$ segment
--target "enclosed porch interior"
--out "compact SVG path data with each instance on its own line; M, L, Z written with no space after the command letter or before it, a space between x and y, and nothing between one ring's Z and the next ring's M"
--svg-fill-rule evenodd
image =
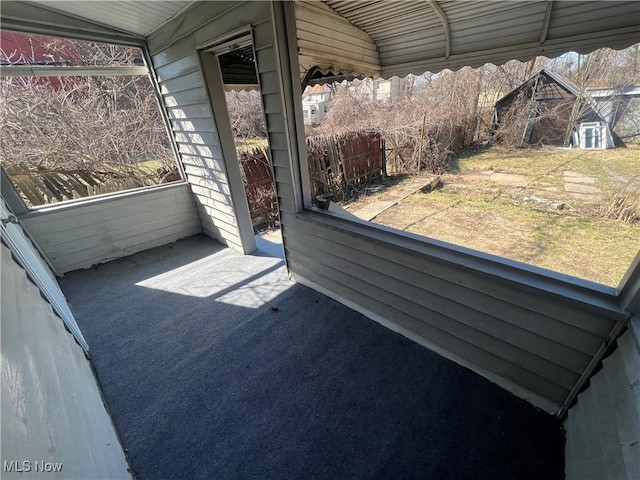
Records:
M372 478L376 477L479 478L553 478L562 476L562 436L559 422L484 379L313 290L289 280L282 259L266 256L260 248L252 255L244 256L201 235L65 276L61 284L87 341L106 401L138 478L234 478L261 477Z
M124 6L109 2L7 2L2 6L2 28L140 46L155 82L182 177L181 182L29 209L4 175L1 193L23 234L42 257L34 259L58 276L76 321L85 336L103 395L135 472L141 478L209 476L370 476L524 478L561 477L563 470L576 477L613 468L632 479L638 470L637 455L638 417L637 391L638 357L629 320L640 310L640 256L616 289L340 216L311 206L300 99L302 84L338 74L389 76L531 57L539 53L586 52L602 46L621 48L638 41L638 4L634 2L419 2L162 2L162 9L144 1ZM265 115L279 207L284 259L265 254L280 249L254 237L223 94L225 80L212 52L249 36ZM575 401L616 345L621 334L626 353L607 378L610 396L590 394L581 409ZM6 240L11 223L3 226L3 238L17 262L27 268L17 246ZM585 459L598 450L607 452L595 468ZM592 416L599 404L615 405L603 417ZM15 451L28 452L30 440L23 436ZM560 425L567 427L567 449L563 447ZM502 24L515 35L506 35L494 25ZM55 439L69 434L60 425Z

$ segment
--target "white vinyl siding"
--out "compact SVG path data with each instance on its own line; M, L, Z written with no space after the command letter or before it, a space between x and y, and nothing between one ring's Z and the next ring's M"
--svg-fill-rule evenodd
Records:
M313 221L311 215L285 215L282 220L288 265L295 277L319 286L375 315L385 318L427 345L481 373L518 395L531 399L540 407L557 412L614 329L619 329L626 316L621 312L601 310L567 302L558 296L474 271L441 258L433 257L383 241L374 241L354 231Z
M208 3L198 6L186 13L178 31L162 28L148 39L153 64L187 180L191 187L203 232L226 245L243 253L249 253L252 249L252 228L245 196L236 159L225 159L215 114L212 110L212 101L198 56L198 50L205 47L206 42L214 42L228 33L247 26L252 18L262 22L268 15L268 4L253 4L250 15L244 17L242 5L234 5L227 3ZM210 93L224 95L223 91Z
M565 471L567 480L576 480L589 478L634 479L640 478L640 359L639 346L633 341L634 331L630 328L617 342L617 349L603 361L602 369L591 378L589 387L578 396L577 404L570 409L564 427L566 432ZM640 325L640 318L635 321Z
M259 79L280 208L289 212L294 212L294 197L288 149L287 127L285 122L281 81L278 69L273 26L269 2L247 2L232 4L222 2L200 5L187 12L178 31L161 29L149 38L149 46L164 99L169 111L172 127L187 177L193 191L204 231L230 246L238 248L242 243L237 219L241 205L235 205L234 200L245 192L233 192L229 178L229 166L224 159L214 113L207 95L204 77L196 62L198 50L229 34L243 29L252 30L257 71ZM223 95L223 92L211 92L212 95ZM213 99L213 103L219 102L220 97Z
M305 171L305 158L298 163L298 150L302 145L300 130L303 124L297 59L289 56L296 47L286 43L296 39L295 27L288 22L295 5L286 3L271 5L259 2L194 8L177 29L166 29L150 39L151 50L158 49L154 45L174 45L160 53L158 68L169 63L169 51L175 47L173 61L185 57L189 52L229 33L251 26L272 157L288 268L295 278L343 302L449 358L481 374L505 388L550 412L558 412L594 368L594 357L601 355L609 339L621 329L628 316L613 300L614 294L591 295L589 288L573 290L566 281L548 282L536 274L526 275L517 267L505 267L506 276L488 260L483 262L484 268L474 268L468 254L451 255L448 248L423 248L423 241L408 240L391 233L381 234L376 227L353 227L333 216L314 212L299 212L298 169ZM204 134L214 132L198 127L197 131ZM219 161L214 168L221 170L223 162Z
M179 183L153 188L148 188L57 205L52 205L31 211L19 217L21 221L60 274L79 269L83 269L193 235L201 231L199 222L187 184Z

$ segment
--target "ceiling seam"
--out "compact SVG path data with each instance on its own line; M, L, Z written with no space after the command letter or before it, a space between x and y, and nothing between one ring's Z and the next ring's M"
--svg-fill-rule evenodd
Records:
M549 0L547 3L547 7L545 12L545 16L544 20L542 33L539 41L541 45L546 41L549 29L551 16L553 5L553 0Z

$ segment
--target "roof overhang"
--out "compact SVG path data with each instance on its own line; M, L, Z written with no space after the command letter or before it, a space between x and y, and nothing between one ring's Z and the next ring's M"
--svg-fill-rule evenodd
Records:
M193 4L193 0L183 1L115 1L109 0L87 1L50 1L42 0L22 1L4 0L1 5L0 15L3 29L48 35L58 35L73 38L133 45L141 45L149 34L183 13Z
M313 78L341 75L382 77L401 76L472 66L477 67L487 63L501 64L511 59L528 60L539 55L554 57L569 51L586 53L602 47L621 49L640 41L640 1L530 1L417 0L407 1L371 0L296 0L296 26L302 78L313 69ZM133 45L143 44L149 35L167 23L188 17L193 1L142 1L130 2L106 1L5 1L0 12L3 29L105 41Z
M307 1L296 0L297 31L302 76L313 68L329 75L344 74L390 77L451 69L455 70L465 66L478 67L486 63L501 64L513 59L525 61L538 56L555 57L569 51L586 53L602 47L621 49L640 41L640 1L517 1L421 0L398 2L379 0L358 1L340 0Z

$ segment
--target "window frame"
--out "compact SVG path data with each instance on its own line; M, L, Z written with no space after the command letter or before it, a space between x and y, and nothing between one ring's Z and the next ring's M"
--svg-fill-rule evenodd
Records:
M424 255L438 261L445 261L458 268L472 270L478 273L539 291L542 295L566 300L588 310L622 321L629 317L629 313L640 313L640 250L631 263L619 284L615 287L609 286L498 256L366 221L312 206L311 186L306 147L302 109L302 91L299 83L293 76L284 93L293 97L293 106L290 112L297 134L297 141L292 142L291 148L297 147L298 155L292 150L295 167L292 171L297 207L295 216L298 220L312 222L331 229L350 232L369 241L382 244L387 247L405 249L416 255ZM299 70L296 44L290 39L288 49L293 72ZM293 20L286 18L290 28Z
M588 150L601 150L606 148L606 140L603 134L604 126L599 122L584 122L579 124L580 140L580 148ZM590 138L592 146L587 146L587 131L591 131L591 135ZM597 144L597 146L593 146L593 144Z
M152 185L95 195L85 197L29 207L23 199L21 194L15 187L9 175L2 168L3 195L8 206L15 212L22 212L17 216L44 213L53 206L60 208L69 205L71 209L86 202L107 201L114 197L139 194L147 190L161 188L171 185L189 184L187 179L168 115L166 105L162 96L157 77L146 42L142 41L119 41L109 38L88 38L84 36L72 36L54 30L42 32L23 31L15 29L4 29L2 30L27 34L58 37L58 38L89 42L103 43L111 45L140 49L147 71L147 75L154 93L167 137L170 143L174 161L180 175L180 180L158 185ZM4 194L7 180L12 187L7 198Z

